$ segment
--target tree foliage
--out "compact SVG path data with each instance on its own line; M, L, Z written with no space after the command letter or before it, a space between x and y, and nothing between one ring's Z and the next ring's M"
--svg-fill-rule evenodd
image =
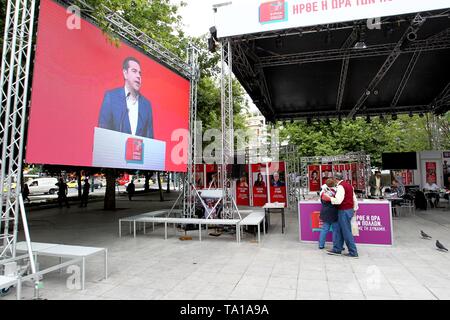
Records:
M316 122L309 125L304 121L299 121L292 124L286 124L281 127L280 138L297 146L301 156L327 156L345 154L349 152L363 151L372 156L372 165L381 166L381 153L386 152L401 152L430 150L434 148L430 141L431 135L428 116L423 118L415 117L411 118L407 115L399 116L398 121L373 119L369 124L364 119L346 120L340 122L336 120ZM449 127L450 113L448 113L439 119L442 137L442 149L450 148Z

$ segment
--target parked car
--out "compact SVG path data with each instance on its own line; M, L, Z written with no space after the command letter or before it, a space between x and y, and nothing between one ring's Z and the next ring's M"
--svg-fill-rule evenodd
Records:
M68 188L77 188L78 186L78 184L76 180L72 180L74 181L69 181L67 184Z
M119 177L116 181L116 184L122 186L128 183L129 183L129 179L124 179L122 176L120 179Z
M27 184L29 188L30 194L55 194L58 190L58 186L55 184L59 183L57 178L38 178L27 181Z
M104 185L106 185L106 183L100 179L96 179L98 178L94 179L94 189L99 189L103 188Z
M145 178L135 178L137 179L133 179L134 185L135 183L135 187L136 189L139 188L144 188L145 186ZM127 187L128 187L128 186L130 182L128 182L123 186ZM149 181L149 185L151 184Z

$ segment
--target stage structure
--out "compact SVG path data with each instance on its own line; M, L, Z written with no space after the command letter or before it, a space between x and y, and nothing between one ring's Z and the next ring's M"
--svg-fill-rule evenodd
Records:
M24 273L36 274L35 262L32 254L26 216L21 193L23 156L25 133L27 122L27 109L30 89L29 85L30 63L32 56L32 40L34 33L36 0L8 0L7 3L3 44L0 85L1 93L0 134L1 146L0 198L2 202L0 222L0 268L7 263L24 261L24 256L16 257L16 248L19 220L19 215L21 215L25 235L28 245L28 256L25 260L26 266L18 266L15 276L19 276ZM103 6L105 14L104 18L114 33L142 51L182 75L190 81L190 121L189 126L191 133L195 132L195 124L197 105L197 86L200 74L198 63L198 49L191 45L187 50L187 58L186 62L132 25L119 15ZM181 194L184 195L184 215L192 216L193 206L191 201L192 190L189 186L194 186L195 167L192 160L195 153L195 135L191 134L189 140L189 155L187 173L183 178ZM57 1L69 7L75 3L84 17L94 23L98 22L93 14L93 8L83 1ZM36 284L35 288L39 289L39 280L37 275L33 280Z
M333 174L336 171L333 167L337 164L341 165L345 163L357 163L356 185L360 185L364 186L359 190L367 195L369 191L369 179L371 175L371 160L370 155L368 155L363 152L355 152L353 153L349 153L345 155L331 156L325 156L303 157L300 160L300 179L301 197L306 200L307 189L308 191L309 178L308 165L331 165Z
M450 48L450 24L448 2L437 0L422 2L403 1L404 5L391 6L389 2L378 2L365 6L346 8L332 8L329 0L327 12L307 12L301 9L302 5L283 0L270 2L250 1L225 2L215 6L216 24L212 38L218 38L222 45L231 43L232 61L234 75L269 122L303 119L328 119L332 118L353 120L357 117L370 117L392 115L394 119L399 114L417 114L432 113L439 116L450 110L449 93L448 56ZM240 21L239 28L234 21Z

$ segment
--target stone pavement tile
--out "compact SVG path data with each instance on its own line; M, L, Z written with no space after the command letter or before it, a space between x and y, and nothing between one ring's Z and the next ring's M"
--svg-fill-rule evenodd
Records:
M252 275L269 276L272 274L273 268L272 266L268 267L264 266L257 266L251 265L246 271L244 275Z
M299 291L298 290L296 299L299 300L330 300L330 295L328 291L326 292L306 291Z
M379 296L388 297L399 298L398 294L395 290L390 284L386 282L382 282L378 283L375 281L360 281L360 285L363 292L365 296Z
M328 281L328 282L330 293L341 293L358 294L362 294L362 290L358 281L356 280L353 280L349 281Z
M201 292L198 294L203 295L219 295L228 297L234 289L236 287L235 285L221 284L212 284L203 288Z
M299 280L300 279L307 280L321 280L325 281L327 280L327 276L326 272L322 270L318 271L312 270L301 270L298 275Z
M94 295L78 294L73 294L64 298L64 300L101 300L103 299L99 296Z
M240 280L243 277L242 274L219 274L216 278L209 282L212 284L227 284L235 286Z
M202 293L195 296L194 300L208 300L223 301L228 299L230 297L227 295L221 295L221 293L215 294L206 294Z
M83 294L93 296L99 296L113 289L118 285L105 284L101 283L86 283L85 288L85 290L81 290L80 289L79 294Z
M183 291L174 290L157 299L160 300L191 300L195 299L196 296L198 296L198 293L189 292Z
M393 284L393 286L396 291L402 299L423 300L421 299L430 300L436 300L436 298L426 287L422 286L413 286L407 285L409 286L399 285Z
M264 289L260 287L249 286L241 285L237 285L232 292L229 297L230 300L236 299L257 300L262 299L263 293L264 293Z
M436 288L438 287L428 287L429 290L440 300L450 300L450 287L442 288L443 287Z
M177 286L181 281L177 279L163 278L160 279L156 281L152 280L153 281L146 281L146 279L143 279L143 284L142 282L141 286L137 286L138 288L141 287L151 289L159 290L165 292L169 292Z
M298 285L298 281L297 277L291 277L293 278L285 277L272 276L271 278L270 276L267 286L267 288L274 288L285 289L296 290Z
M261 277L263 276L246 276L244 275L239 281L238 285L245 286L258 287L265 288L267 285L269 278L269 276Z
M271 288L266 288L263 295L262 299L265 300L294 300L296 297L296 290L289 289Z
M354 273L352 271L348 272L341 272L327 271L327 273L326 273L328 281L348 281L346 282L356 281L356 277Z
M366 298L366 300L388 300L386 301L393 300L401 300L399 296L395 297L387 296L383 296L369 295L365 294Z
M151 289L124 286L120 286L120 285L100 295L101 298L105 297L118 299L121 300L150 300L157 299L163 294L157 290Z
M330 292L331 300L366 300L365 296L361 293L348 293Z
M176 285L171 289L174 291L183 291L191 293L195 293L197 294L201 292L202 292L203 288L207 286L208 286L208 284L205 280L205 282L196 281L192 280L183 280Z
M318 280L309 280L299 279L298 284L297 291L322 292L329 292L329 288L328 281Z

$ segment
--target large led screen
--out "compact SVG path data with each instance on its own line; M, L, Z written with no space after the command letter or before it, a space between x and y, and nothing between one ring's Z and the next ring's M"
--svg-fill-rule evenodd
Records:
M73 14L64 7L49 0L41 0L36 53L34 71L26 157L27 163L139 169L186 172L187 153L181 151L187 143L180 133L188 131L190 84L188 80L162 65L125 43L113 44L98 27L82 19L76 28L70 22Z

